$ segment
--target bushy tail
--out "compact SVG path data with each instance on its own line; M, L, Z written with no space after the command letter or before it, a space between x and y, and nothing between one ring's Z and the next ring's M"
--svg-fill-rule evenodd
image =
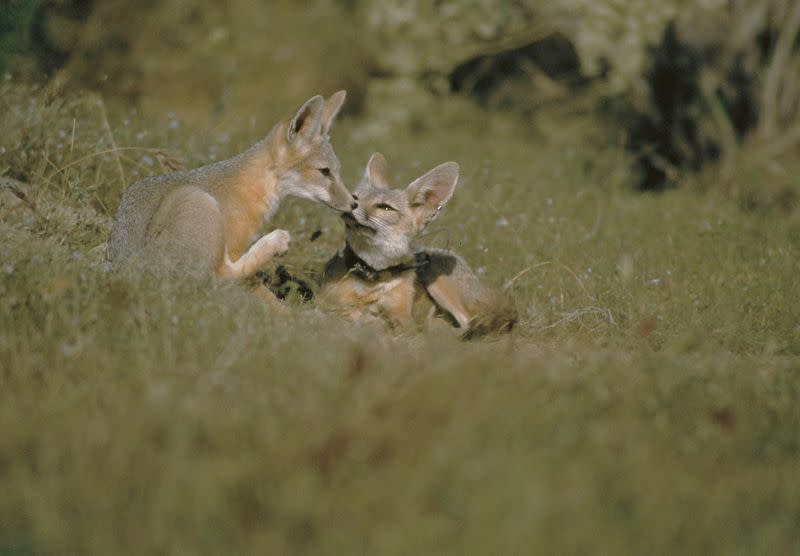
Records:
M490 334L505 333L510 332L518 320L518 312L512 299L502 290L484 288L484 295L482 301L476 309L476 316L471 320L467 329L461 336L465 339L472 339Z

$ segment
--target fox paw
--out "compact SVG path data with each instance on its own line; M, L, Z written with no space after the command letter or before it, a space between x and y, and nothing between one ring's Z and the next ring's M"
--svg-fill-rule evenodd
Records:
M266 235L263 239L267 240L274 256L281 256L289 251L291 240L291 235L287 230L277 229Z

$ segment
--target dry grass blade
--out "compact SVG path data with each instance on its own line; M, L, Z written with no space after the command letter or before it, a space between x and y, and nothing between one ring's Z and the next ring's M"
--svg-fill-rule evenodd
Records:
M181 171L185 169L185 165L183 161L170 153L170 152L164 149L157 149L153 152L155 157L162 169L163 173L169 173L177 171Z
M520 271L503 285L503 290L508 290L517 280L530 271L543 266L552 264L552 261L544 261L533 265L529 266Z
M63 94L71 78L69 71L65 69L61 69L50 79L43 89L43 106L48 107L58 98Z
M108 119L103 99L99 98L97 102L100 109L102 125L107 135L109 141L112 147L111 151L115 156L117 166L120 177L122 190L127 186L127 182L117 146Z
M609 325L617 327L617 324L610 309L599 307L586 307L584 308L580 308L565 315L560 319L552 323L541 328L543 330L555 328L568 324L581 318L588 315L592 315L601 317L605 319Z
M158 148L138 147L129 147L117 147L93 152L70 162L62 166L61 171L79 165L93 158L110 154L118 155L117 153L128 151L134 151L145 152L154 154L162 150Z
M21 188L17 183L22 184L8 177L3 177L2 179L4 184L14 196L18 198L23 204L25 206L38 216L41 216L40 212L36 204Z

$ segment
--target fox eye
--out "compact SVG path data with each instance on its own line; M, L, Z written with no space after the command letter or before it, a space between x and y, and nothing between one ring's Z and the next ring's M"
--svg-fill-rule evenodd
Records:
M376 205L376 208L383 210L390 211L395 211L397 210L393 207L385 203L381 203Z
M323 167L325 168L320 168L319 170L322 175L326 177L330 177L331 176L331 172L329 168L327 167Z

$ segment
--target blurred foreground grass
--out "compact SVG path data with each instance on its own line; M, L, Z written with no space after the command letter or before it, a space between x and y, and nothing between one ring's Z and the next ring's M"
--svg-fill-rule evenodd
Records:
M332 136L349 184L355 182L372 150L385 152L399 187L443 160L457 160L463 169L460 189L425 241L458 250L492 284L509 281L523 320L511 336L472 344L437 335L391 337L378 331L354 328L308 304L293 303L290 317L275 317L236 287L120 274L103 264L103 244L124 183L167 167L180 157L190 167L234 154L268 131L271 121L233 128L198 128L175 117L81 95L61 98L46 108L26 85L3 84L0 219L0 554L67 553L511 553L792 552L800 542L800 360L799 214L796 210L704 192L702 181L658 197L631 193L629 163L619 146L586 132L589 121L558 122L558 128L518 129L502 115L476 111L454 122L434 113L420 132L375 138L361 119L338 122ZM294 234L293 249L282 262L298 276L313 277L343 239L336 216L302 201L290 201L269 226L284 227ZM741 176L756 193L763 175Z

